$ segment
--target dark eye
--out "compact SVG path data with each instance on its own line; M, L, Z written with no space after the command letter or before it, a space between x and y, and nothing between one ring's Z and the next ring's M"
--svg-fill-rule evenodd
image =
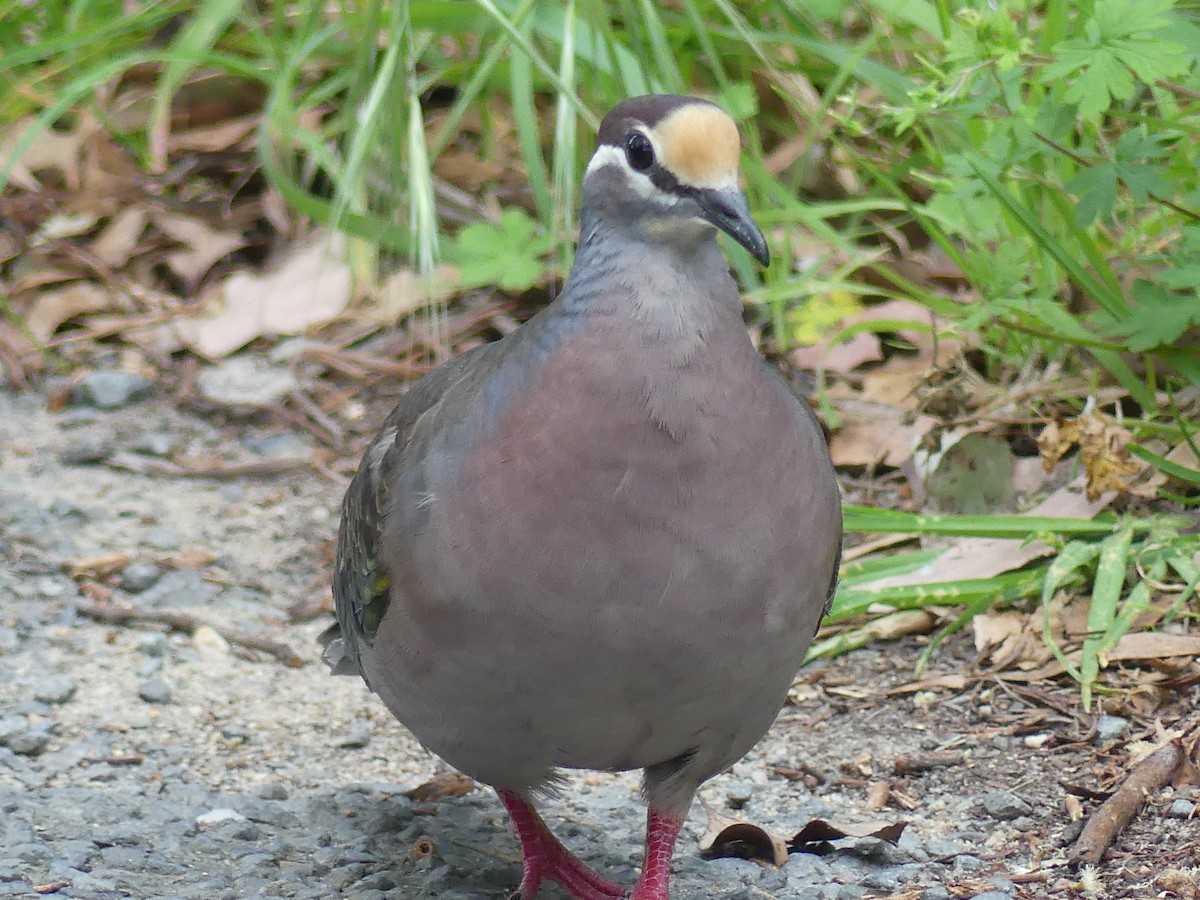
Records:
M654 151L651 142L643 133L635 131L629 134L626 140L626 151L628 162L633 169L639 171L645 171L655 164Z

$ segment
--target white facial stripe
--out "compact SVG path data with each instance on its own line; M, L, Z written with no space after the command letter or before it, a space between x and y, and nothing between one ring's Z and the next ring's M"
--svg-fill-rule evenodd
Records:
M646 199L663 206L671 206L679 202L677 198L659 189L646 174L635 171L630 167L624 152L620 148L606 144L598 147L587 167L585 177L594 171L605 166L612 166L623 171L629 183L639 195Z

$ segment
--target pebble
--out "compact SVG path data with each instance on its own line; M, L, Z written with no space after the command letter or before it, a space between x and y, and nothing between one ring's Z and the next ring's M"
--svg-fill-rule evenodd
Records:
M285 800L289 797L289 793L285 786L278 782L268 782L255 787L255 794L262 799L273 800Z
M147 396L150 392L151 384L150 380L141 375L118 370L102 370L88 373L75 386L72 392L72 401L78 404L84 404L106 410L116 409Z
M1014 895L1004 891L989 890L978 894L973 895L972 900L1013 900Z
M166 457L170 455L174 447L174 439L169 433L158 431L145 431L140 433L131 445L133 450L146 454L159 457Z
M154 678L143 682L138 688L138 694L141 699L148 703L163 704L172 702L172 695L168 685L161 679Z
M245 446L252 452L258 455L269 457L288 458L306 456L312 454L312 445L305 439L294 432L286 431L277 434L248 439L244 441Z
M181 540L176 528L168 524L163 524L154 528L145 536L144 543L163 551L174 551L179 549L181 545Z
M365 723L359 723L354 726L346 733L336 740L334 746L339 748L354 749L364 748L369 744L371 737L371 727Z
M165 634L154 632L142 636L138 642L138 650L145 655L152 658L160 658L166 655L169 646L169 642Z
M197 827L203 829L226 824L232 822L247 822L246 817L232 808L224 807L210 810L195 817L194 821Z
M1096 723L1096 736L1095 740L1097 744L1105 744L1121 738L1127 731L1130 725L1129 720L1121 717L1109 715L1101 715Z
M1167 815L1174 818L1188 819L1192 817L1196 810L1196 806L1192 801L1181 798L1175 800L1169 808Z
M988 815L998 820L1010 820L1032 813L1032 808L1028 803L1009 791L991 791L983 797L983 806Z
M925 888L919 896L919 900L950 900L951 895L946 887L939 885L936 885Z
M78 685L75 679L64 675L57 675L41 679L34 688L33 695L34 699L44 703L55 704L65 703L73 697L77 689Z
M205 605L219 592L217 587L205 581L198 571L191 569L181 569L167 573L142 595L142 602L156 607L185 607Z
M230 358L217 365L205 368L198 373L196 379L197 393L206 400L219 406L261 408L276 402L298 387L298 383L294 375L288 370L271 366L260 358L246 355Z
M203 624L195 630L192 637L192 643L201 657L209 662L216 662L230 659L232 655L231 647L227 640L211 627Z
M153 563L145 563L135 562L129 564L122 570L121 579L121 586L126 590L132 593L140 593L150 588L162 577L163 571L161 567Z
M67 465L87 465L101 463L111 457L115 450L115 443L110 435L102 434L79 434L74 436L70 444L61 449L59 455L60 461Z

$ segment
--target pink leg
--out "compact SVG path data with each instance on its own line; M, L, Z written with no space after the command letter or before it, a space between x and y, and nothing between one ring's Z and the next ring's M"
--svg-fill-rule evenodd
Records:
M631 900L668 900L668 895L671 862L677 837L683 824L683 818L651 808L648 815L645 856L642 872L634 889Z
M509 814L522 846L524 860L523 877L516 896L520 900L534 900L542 880L549 880L559 883L577 900L612 900L628 896L624 889L598 875L572 854L552 835L542 819L527 801L512 792L497 790L498 794Z

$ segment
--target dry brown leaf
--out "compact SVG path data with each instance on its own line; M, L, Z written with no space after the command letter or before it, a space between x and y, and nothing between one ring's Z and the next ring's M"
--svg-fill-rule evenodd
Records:
M183 249L171 251L166 254L166 263L192 290L217 261L247 243L243 234L214 229L203 222L191 217L156 211L150 217L156 226L174 240L183 245Z
M884 404L867 402L857 399L843 399L837 404L842 423L830 440L830 452L835 465L866 467L880 465L897 468L909 460L920 441L937 423L932 417L914 414L909 411Z
M84 135L80 128L69 131L59 131L52 129L44 129L37 135L9 173L9 181L24 190L39 191L43 187L33 173L41 171L56 171L69 189L77 189L80 185L80 168ZM0 146L0 163L7 164L20 141L35 120L31 117L23 119L8 128L8 137Z
M309 327L330 321L344 311L352 294L352 275L346 260L346 244L342 237L335 235L295 247L289 256L271 272L260 275L238 273L230 276L214 292L219 312L209 317L179 320L173 324L182 342L208 359L224 357L258 337L268 335L300 334Z
M167 140L167 146L170 154L185 152L220 152L235 149L254 131L260 120L258 116L245 116L225 120L211 126L194 128L171 134Z
M888 362L897 362L902 365L914 360L924 364L919 367L924 371L931 363L948 361L957 350L957 343L947 340L938 341L937 352L938 359L934 361L934 342L931 335L923 328L935 320L927 308L908 300L890 300L881 304L874 305L846 318L838 325L830 339L815 345L798 348L789 355L789 359L796 367L811 369L823 368L832 372L845 373L868 361L882 359L879 336L871 332L860 332L848 340L858 343L856 349L836 352L841 345L832 343L832 337L847 327L858 324L883 321L908 322L924 327L918 329L899 329L897 333L919 349L915 357L894 357ZM863 342L864 336L871 344Z
M99 259L111 267L118 268L126 265L138 247L140 239L149 217L145 207L137 205L125 209L116 214L101 230L91 245L92 250Z
M834 823L820 819L813 819L788 841L788 849L792 852L804 852L822 854L829 851L829 842L849 837L856 838L872 837L894 844L899 840L908 822L879 822L854 824Z
M1101 663L1142 660L1157 660L1182 656L1200 656L1200 635L1182 635L1151 632L1139 632L1123 636ZM1007 672L999 676L1007 680L1029 682L1052 678L1063 673L1065 669L1057 659L1031 672ZM1081 658L1081 652L1077 650L1066 654L1066 658L1073 666L1078 666Z
M706 829L700 840L700 854L703 859L735 858L757 861L781 867L787 862L788 848L783 840L757 825L726 816L716 811L706 802L701 800L707 819Z
M386 327L393 327L406 316L429 304L444 302L452 295L458 280L458 269L450 265L438 265L429 279L423 278L411 269L403 269L389 276L378 292L375 307L370 310L371 316Z
M91 282L75 282L66 286L46 291L33 298L25 316L25 323L31 333L41 342L48 341L62 324L77 315L113 310L116 306L115 299L110 292Z
M477 190L485 184L496 180L503 174L504 166L496 162L481 159L476 154L461 150L444 152L433 165L435 175L461 188L471 191Z
M1131 433L1115 421L1095 411L1089 411L1074 419L1053 422L1047 425L1037 440L1046 471L1051 471L1065 453L1077 444L1087 478L1087 497L1093 500L1106 491L1116 491L1152 498L1166 479L1160 472L1129 453L1128 445L1132 439Z
M405 792L405 796L418 803L425 803L432 802L445 798L461 796L475 790L478 785L473 779L461 773L454 771L446 771L439 774L415 788Z
M1020 568L1034 560L1052 554L1054 549L1042 542L987 538L966 538L959 541L929 564L913 572L873 582L870 586L878 588L963 580L970 578L987 578ZM1116 494L1108 493L1093 500L1086 499L1082 492L1085 480L1081 477L1062 487L1024 514L1028 516L1066 518L1092 519L1115 499Z

